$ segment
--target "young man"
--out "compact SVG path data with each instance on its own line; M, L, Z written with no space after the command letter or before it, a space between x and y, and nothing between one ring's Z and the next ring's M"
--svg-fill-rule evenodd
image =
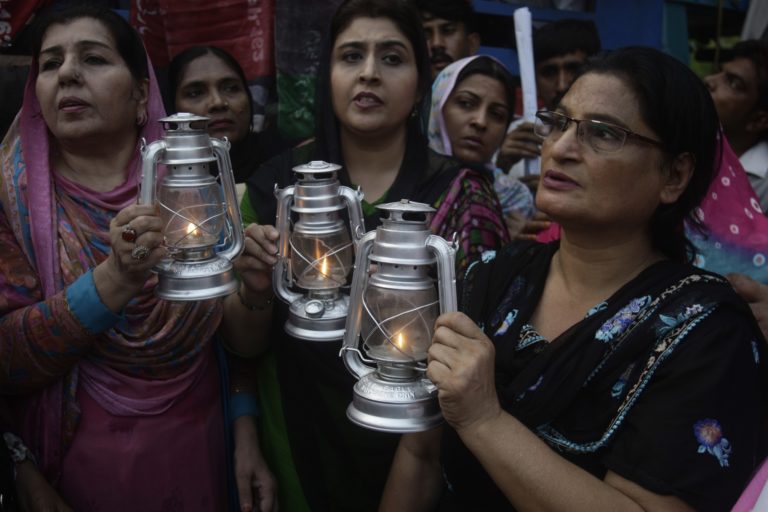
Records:
M725 135L748 175L764 212L768 212L768 44L758 40L748 40L736 44L733 49L733 58L722 65L721 71L705 78L720 118Z
M430 55L432 76L433 80L441 70L456 60L473 55L477 52L480 45L480 36L476 31L474 19L474 12L469 0L413 0L413 4L420 12Z
M553 109L579 73L581 67L588 58L601 50L601 45L596 26L589 20L564 19L543 26L534 32L533 39L536 82L539 103L546 108ZM521 123L507 136L501 149L497 163L501 169L509 169L523 158L534 158L540 156L540 138L533 133L533 123ZM521 174L516 169L512 172L517 175Z

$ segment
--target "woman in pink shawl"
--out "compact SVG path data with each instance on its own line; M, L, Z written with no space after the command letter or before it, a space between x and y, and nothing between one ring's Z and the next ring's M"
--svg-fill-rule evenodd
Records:
M226 510L226 489L225 416L224 388L213 339L223 319L226 336L243 335L239 330L254 314L235 297L197 302L166 302L153 296L156 279L150 270L164 255L160 220L153 206L136 204L140 173L139 138L151 141L160 137L158 121L164 114L157 87L139 37L121 17L106 9L77 8L55 13L41 24L21 112L0 147L0 388L4 394L18 394L19 428L42 473L51 481L67 504L77 510Z

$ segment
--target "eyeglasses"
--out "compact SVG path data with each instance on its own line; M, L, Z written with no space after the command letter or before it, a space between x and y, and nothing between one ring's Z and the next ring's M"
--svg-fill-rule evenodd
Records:
M534 132L542 138L552 137L554 141L566 132L572 121L577 127L577 139L583 144L589 145L595 152L604 153L615 153L622 149L629 137L664 149L664 144L659 141L640 135L622 127L613 124L595 120L583 120L571 118L561 113L543 110L536 113L536 117L534 125Z

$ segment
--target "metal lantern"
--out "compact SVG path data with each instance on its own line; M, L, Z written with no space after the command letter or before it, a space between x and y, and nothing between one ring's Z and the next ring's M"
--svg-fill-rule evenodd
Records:
M400 433L427 430L442 422L436 388L425 376L427 354L432 338L436 318L440 314L456 310L455 245L431 233L428 226L429 217L435 210L427 205L404 200L379 206L386 216L376 231L366 234L358 243L358 263L355 268L350 296L350 307L342 353L347 368L358 380L354 387L353 401L346 413L355 424L375 430Z
M292 169L298 176L297 183L284 189L275 189L278 200L276 228L279 232L278 261L273 270L273 283L276 295L289 304L289 316L285 326L286 332L296 338L311 341L333 341L342 339L349 305L348 295L341 290L346 284L354 262L354 242L364 231L362 208L362 193L340 185L336 175L341 166L321 161L314 161ZM346 209L349 220L347 224L342 214ZM292 213L298 217L292 223Z
M148 145L142 140L142 178L140 200L141 204L159 204L163 226L164 243L170 256L154 268L160 279L155 293L161 298L171 300L200 300L227 295L236 291L238 284L233 269L232 260L242 252L244 239L243 229L235 191L235 184L228 151L230 146L229 141L210 138L205 128L208 118L186 113L179 113L160 120L166 130L163 138ZM157 183L157 168L158 164L166 166L165 176ZM218 163L219 179L210 174L209 165L214 162Z

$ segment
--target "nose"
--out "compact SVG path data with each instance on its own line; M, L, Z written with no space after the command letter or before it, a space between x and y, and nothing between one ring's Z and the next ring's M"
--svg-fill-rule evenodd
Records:
M361 67L360 72L359 78L361 82L366 82L377 81L379 78L379 71L378 62L375 55L371 54L365 57Z
M569 72L562 68L560 68L557 77L557 90L558 94L563 94L567 90L570 85L572 80L572 76Z
M63 61L58 68L59 84L78 83L82 80L79 67L77 59L66 56L64 56Z
M445 48L445 39L439 30L435 30L430 34L427 42L430 49L435 48Z
M556 132L545 139L542 145L542 158L550 157L558 161L578 159L582 148L578 133L578 127L575 122L571 122L564 132L559 135L559 137L555 137Z
M214 111L221 110L225 110L229 106L227 101L225 97L214 87L209 97L210 98L209 105L209 110Z
M483 131L487 128L488 114L484 109L476 109L473 113L470 123L471 126L480 131Z

